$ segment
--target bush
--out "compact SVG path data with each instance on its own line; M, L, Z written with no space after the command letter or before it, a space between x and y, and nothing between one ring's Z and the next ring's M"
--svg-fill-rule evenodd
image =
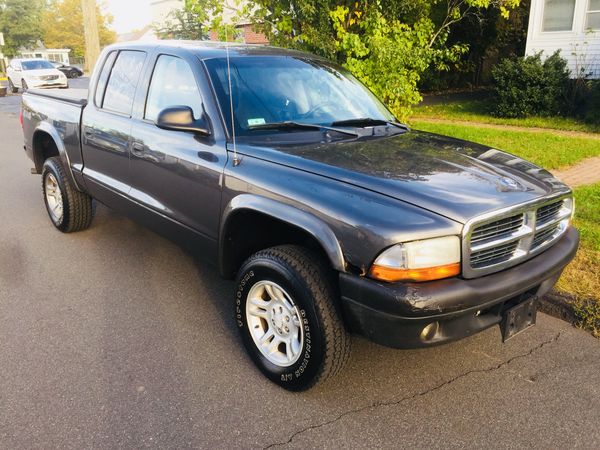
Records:
M587 97L585 117L586 121L591 123L600 124L600 80L594 80L589 82L588 83L589 94Z
M569 87L569 71L566 61L557 52L542 61L541 54L514 59L505 59L492 69L492 75L496 100L495 115L500 117L517 118L533 115L540 115L544 116L564 114L566 112L567 94Z

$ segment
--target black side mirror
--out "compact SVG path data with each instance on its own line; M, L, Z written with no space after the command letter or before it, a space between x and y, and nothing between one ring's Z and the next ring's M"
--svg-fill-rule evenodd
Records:
M162 129L181 131L191 131L206 136L211 135L208 125L207 120L203 117L197 120L194 119L193 110L187 106L175 106L164 109L160 112L156 121L157 126Z

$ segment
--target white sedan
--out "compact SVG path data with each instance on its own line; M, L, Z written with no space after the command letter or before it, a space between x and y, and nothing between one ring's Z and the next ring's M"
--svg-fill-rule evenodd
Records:
M29 88L68 88L68 81L66 76L52 65L49 60L41 59L13 59L7 69L7 73L9 88L13 93L17 92L20 87L23 91Z

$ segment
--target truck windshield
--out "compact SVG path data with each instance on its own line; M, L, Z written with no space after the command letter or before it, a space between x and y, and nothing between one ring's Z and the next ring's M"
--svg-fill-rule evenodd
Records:
M250 135L260 130L275 129L279 132L289 132L295 128L289 127L265 127L261 125L285 122L297 122L307 124L329 125L333 123L366 118L382 121L395 121L394 117L376 97L347 71L332 64L318 60L292 56L230 57L231 85L236 131L237 135ZM205 62L228 126L231 130L231 113L226 58L214 58ZM302 131L299 127L294 132Z
M48 69L52 69L56 68L48 61L44 60L35 60L31 61L22 61L22 66L23 70L33 70Z

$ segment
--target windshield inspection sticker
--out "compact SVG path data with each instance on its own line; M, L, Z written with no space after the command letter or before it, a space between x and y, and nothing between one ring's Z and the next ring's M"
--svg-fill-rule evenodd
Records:
M249 126L254 126L264 124L266 123L264 118L252 118L247 120Z

